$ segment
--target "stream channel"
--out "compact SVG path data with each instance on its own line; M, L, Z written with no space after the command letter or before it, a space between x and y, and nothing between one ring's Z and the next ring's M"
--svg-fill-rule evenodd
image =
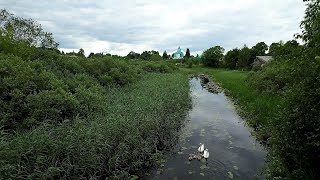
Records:
M199 77L192 77L189 82L190 84L190 91L192 99L192 108L188 114L186 123L181 130L181 134L178 142L172 153L168 154L162 164L158 168L153 170L150 175L145 179L176 180L187 180L202 179L206 180L217 179L264 179L262 171L265 164L266 152L264 148L250 133L252 130L247 126L245 122L238 114L232 102L223 92L217 93L212 93L205 87L204 80ZM205 147L209 151L210 155L207 160L203 159L199 160L196 159L189 161L189 154L196 153L200 142L203 143Z

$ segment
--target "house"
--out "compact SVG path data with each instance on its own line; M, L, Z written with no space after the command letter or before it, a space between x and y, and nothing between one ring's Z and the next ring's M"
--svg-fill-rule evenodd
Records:
M184 58L184 54L181 49L180 46L179 46L177 51L174 53L173 52L173 57L171 58L176 59L183 59Z
M256 57L253 63L252 62L252 67L254 68L258 67L262 67L263 65L271 61L273 58L272 56L256 56Z

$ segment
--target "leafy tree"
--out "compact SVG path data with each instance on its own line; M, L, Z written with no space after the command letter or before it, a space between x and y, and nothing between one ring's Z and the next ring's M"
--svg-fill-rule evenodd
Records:
M80 48L78 53L76 54L80 57L85 57L85 54L83 53L85 53L83 49L81 48Z
M237 67L240 69L249 69L250 67L251 52L249 48L245 45L244 46L239 52Z
M164 51L163 56L162 55L163 59L168 59L168 55L166 51Z
M185 56L185 58L190 58L191 57L189 48L187 48Z
M0 36L10 36L14 42L23 42L27 44L29 46L41 47L46 48L57 48L59 44L55 41L52 35L52 33L46 32L43 30L42 25L31 19L26 19L19 17L17 17L10 13L4 9L3 8L0 12L0 32L1 32Z
M268 50L268 46L267 44L263 42L261 42L257 43L254 47L253 45L252 49L253 50L255 55L258 56L262 56L266 55L266 51Z
M239 55L239 49L235 48L237 49L235 49L228 51L224 58L224 62L226 67L230 69L236 69L237 63L238 63Z
M91 52L88 57L89 58L93 58L95 54L92 52Z
M150 60L151 56L152 55L150 51L144 51L140 56L141 59L146 60Z
M132 51L127 55L128 60L129 59L139 59L140 55L139 53L136 53Z
M302 34L298 34L297 37L302 38L302 39L311 50L313 55L316 56L320 55L320 13L319 8L320 10L320 0L303 0L303 1L308 3L307 6L304 20L301 22Z
M290 40L285 43L281 42L277 43L272 43L270 46L269 52L268 54L273 56L275 57L282 56L286 56L297 57L303 55L303 52L305 48L301 45L295 40Z
M146 60L150 60L152 58L154 60L159 60L159 56L161 60L161 56L160 56L158 51L151 50L153 51L144 51L140 56L141 59Z
M204 65L207 66L214 67L218 67L219 63L219 61L223 58L224 48L220 46L214 46L216 47L212 47L203 52L204 60Z
M282 46L280 42L278 43L273 43L270 45L268 55L275 56L278 54L281 47Z

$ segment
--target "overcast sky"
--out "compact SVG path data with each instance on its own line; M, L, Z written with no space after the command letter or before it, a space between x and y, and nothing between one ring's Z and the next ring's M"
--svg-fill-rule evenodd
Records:
M157 50L162 53L165 49L171 53L180 45L183 50L190 48L192 54L196 54L213 46L218 45L222 46L227 50L237 47L241 47L245 44L252 46L258 42L263 41L270 45L273 42L293 39L293 34L301 32L299 25L304 15L305 6L302 0L182 0L176 1L168 0L65 0L0 0L0 9L4 8L16 15L37 20L47 32L52 32L55 38L60 44L60 49L67 51L76 51L80 48L84 49L86 54L93 52L108 52L114 54L125 55L132 51L140 53L145 50Z

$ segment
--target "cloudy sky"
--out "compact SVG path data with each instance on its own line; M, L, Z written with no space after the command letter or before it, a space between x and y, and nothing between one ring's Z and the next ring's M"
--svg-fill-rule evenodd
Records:
M0 0L0 9L4 8L16 15L36 20L43 26L45 30L53 33L55 38L60 44L60 49L67 51L77 51L82 47L88 55L91 52L108 52L114 54L125 55L132 51L140 53L145 50L153 50L173 52L180 45L183 50L189 47L193 55L214 46L220 45L229 50L235 47L241 47L245 44L252 46L258 42L263 41L270 45L273 42L292 39L294 34L300 32L299 24L304 15L305 6L302 0L178 0L134 0L66 0Z

